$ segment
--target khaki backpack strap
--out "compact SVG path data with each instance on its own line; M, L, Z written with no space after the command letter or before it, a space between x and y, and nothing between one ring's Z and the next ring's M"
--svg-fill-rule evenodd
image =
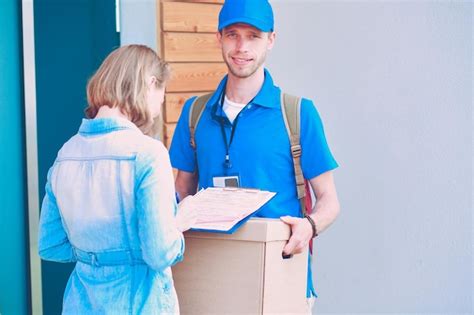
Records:
M189 120L190 140L190 144L194 150L196 150L195 135L195 131L200 118L204 110L206 104L212 95L214 93L210 93L203 95L196 97L196 98L191 105L189 111Z
M302 151L300 141L300 126L301 98L284 93L281 93L281 105L282 113L289 138L291 151L293 162L298 200L299 198L301 213L306 216L305 203L305 198L306 194L305 189L305 181L301 166L301 155Z

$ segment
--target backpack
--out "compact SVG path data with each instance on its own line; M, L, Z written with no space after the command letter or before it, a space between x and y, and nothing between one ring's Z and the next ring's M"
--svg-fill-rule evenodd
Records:
M295 182L297 190L297 194L300 205L300 209L303 216L312 212L312 203L310 189L308 181L304 179L302 171L300 158L301 156L300 133L300 118L301 98L299 97L284 93L281 93L281 107L286 128L290 142L290 148L293 160L293 164L295 173ZM190 145L196 153L195 133L196 128L203 112L206 104L214 92L199 96L198 96L190 106L189 115Z

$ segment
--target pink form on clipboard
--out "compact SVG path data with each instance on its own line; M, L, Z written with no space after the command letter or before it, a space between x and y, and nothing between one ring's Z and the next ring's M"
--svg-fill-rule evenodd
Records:
M190 206L197 210L198 214L197 222L193 225L192 229L197 229L223 231L227 231L240 221L253 213L261 207L273 197L277 193L255 189L238 188L228 187L221 188L215 187L211 187L200 191L190 199Z

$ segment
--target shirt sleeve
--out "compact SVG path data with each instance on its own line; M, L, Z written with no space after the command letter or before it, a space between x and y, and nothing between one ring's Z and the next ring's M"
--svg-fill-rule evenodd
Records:
M170 148L170 156L172 167L176 168L176 169L188 172L194 172L196 167L195 152L190 143L189 118L189 112L191 104L195 101L195 96L186 102L184 106L179 119L175 130Z
M175 218L177 207L176 203L173 176L168 153L161 142L156 141L156 146L148 153L137 155L136 166L136 175L137 183L135 188L136 196L136 206L138 217L138 230L141 248L144 261L153 269L158 270L162 270L173 265L182 260L182 256L184 251L184 239L183 234L176 228Z
M48 172L45 196L42 203L39 226L38 245L39 254L42 259L60 262L71 262L76 261L75 256L62 222L60 213L52 187L52 176L54 165Z
M303 174L306 179L311 179L323 173L339 167L329 148L325 135L322 121L318 112L312 101L306 99L302 99L301 108L301 140L302 152L301 161Z

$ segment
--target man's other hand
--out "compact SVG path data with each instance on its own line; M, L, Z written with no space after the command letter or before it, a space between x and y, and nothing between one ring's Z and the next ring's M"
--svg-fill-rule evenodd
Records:
M312 227L308 220L304 218L293 217L289 216L284 216L279 218L286 224L290 225L291 231L291 236L287 244L283 249L283 254L286 255L298 254L303 252L307 249L312 236Z

